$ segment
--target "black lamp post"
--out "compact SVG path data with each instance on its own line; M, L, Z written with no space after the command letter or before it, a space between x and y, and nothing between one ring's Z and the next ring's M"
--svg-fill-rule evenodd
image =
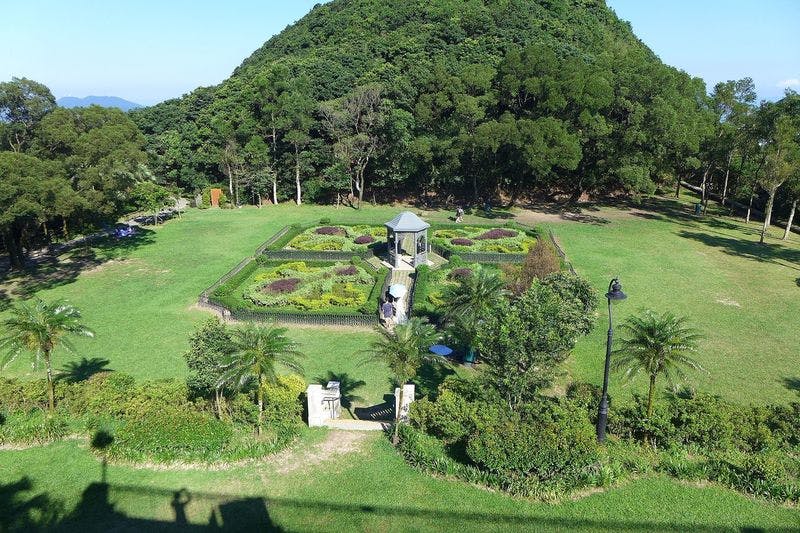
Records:
M597 427L597 440L601 443L605 441L608 410L608 395L607 397L613 334L612 313L612 301L624 300L627 296L622 291L622 287L617 278L613 278L610 283L608 291L605 295L608 301L608 305L609 327L607 337L606 354L602 395L598 414Z

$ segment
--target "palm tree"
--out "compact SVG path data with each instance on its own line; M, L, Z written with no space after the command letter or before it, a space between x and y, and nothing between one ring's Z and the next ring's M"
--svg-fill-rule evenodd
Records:
M287 329L272 325L266 326L257 326L252 324L234 329L232 333L232 353L226 356L222 365L223 373L219 380L218 386L227 386L242 387L252 379L256 381L259 413L257 431L260 436L262 426L264 402L264 394L263 385L268 384L275 384L277 380L276 366L280 364L302 374L302 367L297 359L305 356L297 350L297 344L286 336Z
M687 326L687 319L668 312L659 315L650 310L646 310L639 316L630 316L622 326L623 331L627 334L620 342L620 347L614 352L617 357L613 365L614 369L623 371L626 379L631 379L638 374L645 373L649 376L649 387L647 405L647 418L651 417L656 380L659 375L663 375L670 383L674 383L674 377L685 378L682 368L690 368L696 370L704 370L699 363L688 355L697 350L698 342L703 336L696 330Z
M94 333L87 327L81 323L81 312L61 299L48 303L36 297L34 306L19 302L11 311L11 315L2 322L7 334L0 339L0 350L8 350L1 363L5 366L17 357L21 351L25 350L33 353L33 365L35 369L44 358L47 375L49 413L53 412L55 406L51 356L56 347L62 346L74 354L75 348L67 337L71 335L93 337Z
M460 335L463 342L469 346L470 353L472 353L474 340L478 326L485 316L493 309L499 306L508 293L504 283L500 276L481 268L471 275L461 278L458 284L449 286L445 290L442 297L446 307L443 314L446 321L454 335Z
M364 401L364 398L356 394L355 391L362 388L366 385L365 381L359 379L355 379L345 372L337 373L329 370L324 376L319 376L314 380L318 383L325 385L330 381L334 381L339 383L340 400L341 406L347 409L352 419L353 416L352 407L355 402Z
M436 342L438 337L434 327L418 317L412 317L407 323L396 326L392 332L382 328L375 328L381 336L372 342L368 351L369 356L366 361L378 361L387 364L399 387L398 405L403 406L403 385L413 378L425 360L441 362L442 358L431 353L428 348ZM400 409L396 409L395 420L394 441L398 440L398 429L400 421Z

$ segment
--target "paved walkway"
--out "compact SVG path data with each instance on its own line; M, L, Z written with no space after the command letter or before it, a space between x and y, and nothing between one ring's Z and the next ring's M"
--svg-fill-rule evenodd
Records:
M331 429L353 431L383 431L389 428L391 425L391 421L377 421L359 420L338 419L325 421L325 426Z

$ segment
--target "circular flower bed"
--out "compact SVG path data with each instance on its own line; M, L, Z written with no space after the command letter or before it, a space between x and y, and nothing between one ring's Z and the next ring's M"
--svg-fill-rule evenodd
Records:
M321 235L345 235L346 232L343 228L330 226L324 226L316 229L314 233Z
M461 246L471 246L475 243L471 240L466 238L455 238L450 240L451 244Z
M302 280L299 278L282 278L274 281L264 286L263 291L270 294L285 294L294 292Z
M495 228L488 231L474 238L477 240L492 240L515 237L518 235L518 232L511 230L499 228Z
M375 241L375 238L370 235L362 235L357 237L354 241L355 244L369 244Z

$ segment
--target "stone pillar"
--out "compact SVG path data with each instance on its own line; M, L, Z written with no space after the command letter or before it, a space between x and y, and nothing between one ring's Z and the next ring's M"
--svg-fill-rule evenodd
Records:
M402 408L399 404L400 398L400 388L395 388L395 417L399 410L400 415L399 417L401 422L407 422L409 418L409 414L410 404L414 401L415 395L415 384L405 384L403 387L403 403Z
M308 423L309 427L318 427L323 426L326 418L323 403L323 388L321 384L310 384L307 389Z

